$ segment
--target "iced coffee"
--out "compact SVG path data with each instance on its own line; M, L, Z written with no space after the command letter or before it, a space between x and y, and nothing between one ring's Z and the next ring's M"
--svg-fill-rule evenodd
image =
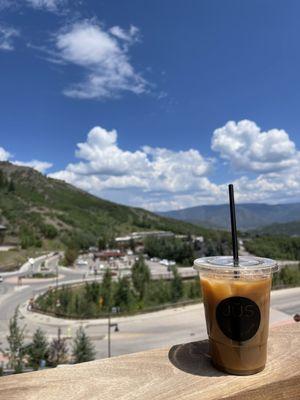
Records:
M200 273L202 291L212 363L218 369L230 373L240 375L247 375L256 373L264 369L266 363L269 322L270 294L272 273L277 270L277 264L272 260L253 257L240 257L238 269L233 263L232 257L207 257L195 261L195 267Z

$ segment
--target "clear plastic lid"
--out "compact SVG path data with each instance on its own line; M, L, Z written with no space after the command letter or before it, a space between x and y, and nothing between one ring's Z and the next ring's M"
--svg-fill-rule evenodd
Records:
M205 257L194 260L194 268L201 272L210 272L216 274L233 273L239 271L243 273L250 274L254 274L258 273L261 274L265 274L272 273L278 271L278 266L277 262L271 259L252 256L240 256L238 266L234 266L234 261L232 256L215 256L211 257Z

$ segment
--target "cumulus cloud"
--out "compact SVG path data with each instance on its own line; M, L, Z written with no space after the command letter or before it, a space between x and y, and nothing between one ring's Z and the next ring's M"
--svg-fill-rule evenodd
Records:
M45 173L48 169L52 167L54 165L51 163L37 160L27 161L29 162L14 160L10 161L15 165L26 166L33 168L38 171L42 173Z
M66 4L66 0L26 0L29 6L30 6L36 9L42 9L54 12L56 11L62 6Z
M106 30L94 20L84 20L69 25L55 35L55 56L51 53L53 62L60 62L77 66L83 69L83 78L81 82L75 83L64 90L64 94L70 97L85 99L104 99L118 97L122 92L127 91L137 94L144 93L147 89L147 82L134 68L131 63L129 56L129 47L138 40L139 33L138 28L131 26L128 31L116 26Z
M125 196L123 191L123 202L131 203L137 205L142 205L147 198L149 204L160 196L172 196L176 193L185 193L196 190L205 193L212 193L218 190L217 186L211 183L205 176L211 168L212 160L205 158L196 150L192 149L185 151L174 151L162 148L154 148L146 146L136 151L129 151L120 148L117 142L117 132L113 130L109 131L101 127L95 127L88 133L86 142L78 143L75 155L81 161L67 165L65 170L59 171L50 175L55 178L62 179L100 196L109 195L111 199L118 200L120 189L127 191Z
M218 204L228 202L227 183L215 184L209 175L215 167L215 160L205 157L196 149L181 151L145 146L135 151L123 150L118 144L118 133L114 130L109 131L101 127L95 127L88 133L86 141L78 144L75 154L79 162L69 164L65 169L49 175L64 180L94 194L114 201L147 208L153 210L169 210L205 204ZM231 164L233 173L243 171L243 176L231 179L236 189L236 198L238 202L266 202L271 203L300 200L300 170L299 153L286 132L282 130L274 129L263 133L253 121L241 121L236 123L230 122L213 132L212 148ZM239 156L235 156L236 150L240 150ZM240 157L243 153L244 159Z
M257 126L255 122L247 120L243 120L238 122L230 121L224 126L215 130L212 139L212 150L219 152L221 157L227 161L235 169L244 171L262 173L272 172L287 169L299 164L299 153L296 149L294 142L290 140L289 136L283 129L274 129L264 132Z
M0 147L0 161L7 161L11 156L11 154L2 147Z
M0 25L0 50L3 50L10 51L14 50L14 39L20 35L18 34L20 34L18 30L12 27L1 24Z

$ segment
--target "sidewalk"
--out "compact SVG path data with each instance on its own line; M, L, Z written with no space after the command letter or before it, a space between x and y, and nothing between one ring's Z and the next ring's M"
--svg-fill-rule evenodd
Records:
M6 278L7 277L20 275L25 273L28 272L31 267L31 263L28 262L30 261L27 261L21 266L19 270L10 272L5 272L0 275L4 278ZM49 254L38 257L34 259L34 264L41 262L42 262L51 256L52 253L49 253Z

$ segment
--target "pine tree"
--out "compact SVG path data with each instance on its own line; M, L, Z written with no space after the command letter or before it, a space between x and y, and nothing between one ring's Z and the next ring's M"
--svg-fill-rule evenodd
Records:
M99 251L104 250L106 249L107 245L107 240L105 236L101 236L100 238L99 236L98 243L98 247Z
M132 281L135 289L138 293L140 301L144 298L146 290L146 288L150 280L150 271L148 266L145 262L143 257L141 255L139 258L134 264L132 268Z
M173 270L173 274L174 276L171 282L171 297L173 302L177 302L183 295L183 285L182 280L180 276L176 267L174 267Z
M73 265L76 260L78 256L78 251L76 248L72 247L68 247L65 252L63 263L66 266L73 266Z
M67 362L67 356L68 350L65 339L61 337L60 328L58 331L58 337L53 339L49 347L49 353L48 360L51 366L56 366L60 364L63 364Z
M129 311L133 302L134 298L133 295L128 277L124 276L124 277L118 280L117 287L114 298L115 304L116 306L121 308L122 311Z
M35 331L35 332L33 336L33 340L31 344L30 344L28 348L29 364L34 370L38 370L40 363L42 360L46 360L48 355L48 349L49 345L46 337L44 332L39 328Z
M95 358L95 350L94 346L91 342L90 338L86 335L85 330L81 327L80 326L76 333L76 336L74 340L73 345L72 354L74 358L74 363L80 363L94 360Z
M201 294L200 289L200 283L199 278L197 275L195 278L190 284L189 290L188 297L192 299L197 298L199 298Z
M24 333L25 327L21 328L18 323L19 313L19 309L17 307L12 318L9 321L9 334L7 337L7 341L9 345L8 353L9 361L9 365L14 369L15 373L22 373L24 366L24 359L26 351L24 344Z

